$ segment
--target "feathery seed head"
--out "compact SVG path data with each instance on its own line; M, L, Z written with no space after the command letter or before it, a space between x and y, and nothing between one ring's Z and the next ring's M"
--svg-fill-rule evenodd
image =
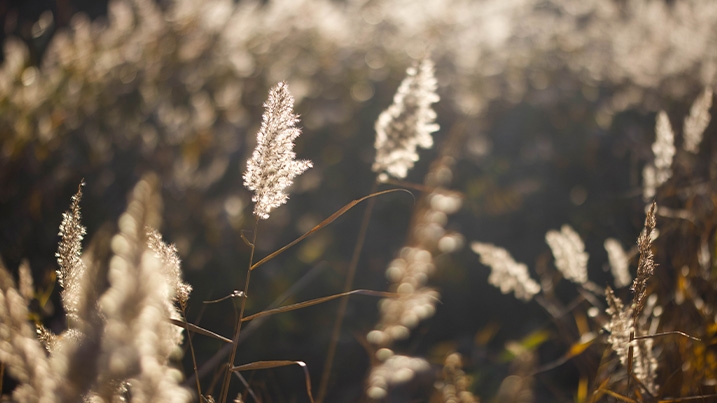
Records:
M607 238L604 243L604 247L607 253L611 271L614 278L614 285L619 288L624 287L630 284L632 280L629 270L629 260L625 251L619 241L613 238Z
M491 244L476 242L471 243L472 250L480 256L481 263L491 268L491 273L488 279L489 283L500 289L502 293L506 294L512 291L515 297L524 301L529 301L533 296L541 291L541 286L530 277L526 264L516 262L509 253L504 249Z
M434 121L437 115L430 105L440 100L436 92L437 83L434 74L434 65L430 59L423 59L418 65L408 68L406 77L400 85L394 97L393 104L380 115L375 125L376 135L375 147L376 155L372 170L379 174L378 180L385 181L390 176L400 179L405 178L408 172L419 158L416 148L421 147L427 149L433 147L433 139L430 134L440 129Z
M643 169L643 198L646 200L652 199L656 192L656 188L665 183L672 175L672 164L676 150L674 144L674 133L667 115L664 111L660 111L657 117L655 129L656 135L655 140L651 147L654 155L654 163L646 165Z
M583 284L588 280L587 271L587 265L589 256L585 249L584 244L579 235L568 225L563 225L560 232L552 230L546 233L546 242L548 243L555 258L555 265L565 278L576 283Z
M0 276L4 282L0 286L0 359L7 368L9 373L21 384L13 392L13 401L30 402L44 402L53 401L53 390L56 380L49 365L49 361L35 335L33 330L28 320L27 302L14 286L11 276L7 271L2 262L0 262Z
M297 115L293 113L294 100L288 89L288 85L283 81L270 90L268 98L264 105L265 111L262 118L261 128L257 135L257 145L251 157L247 163L247 169L243 177L245 187L255 192L251 200L255 203L254 214L262 219L267 219L271 210L285 203L288 199L288 195L284 190L293 183L293 178L313 166L311 161L305 160L296 160L293 150L293 142L301 133L300 129L294 126L299 120Z
M77 314L81 297L81 281L85 273L86 268L81 258L82 252L81 242L86 234L86 229L81 222L80 202L82 197L82 188L85 182L81 182L76 193L71 199L70 209L64 213L58 234L61 238L56 255L58 264L57 277L59 285L63 288L61 296L65 310L69 316Z
M161 267L163 272L170 284L171 296L179 303L181 307L185 307L188 301L192 288L190 285L183 282L179 256L175 245L169 245L164 242L160 233L151 227L146 227L147 237L147 247L152 250L162 263Z
M406 383L413 379L416 374L430 370L430 365L425 359L403 355L395 354L390 349L382 348L377 353L377 358L384 358L381 364L372 368L368 378L368 386L366 392L369 397L373 399L383 399L387 394L389 389L393 386Z
M627 366L630 338L630 334L634 332L632 317L632 308L625 308L620 298L616 297L609 285L605 291L605 295L608 306L606 312L610 317L610 321L605 324L605 328L609 333L607 341L611 345L612 349L616 352L622 364Z
M711 117L709 111L712 105L713 92L711 88L706 88L700 96L696 99L691 107L689 116L684 121L683 131L684 139L683 148L687 151L693 153L697 153L705 130L709 124Z
M646 216L644 228L638 238L638 246L640 257L638 263L637 273L632 286L634 311L634 315L639 315L645 305L647 294L647 282L653 275L655 266L654 257L652 250L652 234L655 229L656 223L655 212L656 214L656 203L653 201Z
M72 276L74 270L82 266L82 262L80 258L81 252L81 241L86 233L86 229L81 223L81 215L79 203L82 197L82 186L85 186L83 181L79 186L76 194L72 196L70 210L64 213L62 222L60 226L58 235L62 238L59 244L58 251L56 255L59 267L57 272L59 285L64 288L68 276Z
M672 175L671 168L672 162L676 151L674 145L674 134L668 116L664 111L660 111L658 115L655 129L656 135L655 141L652 145L653 153L655 157L654 164L657 171L657 180L659 184L663 183Z
M607 287L605 291L605 295L608 306L606 313L610 316L610 320L604 326L608 333L607 341L618 356L622 365L628 367L629 360L630 346L633 350L633 358L632 369L635 376L651 393L655 393L658 388L655 382L658 364L652 351L654 340L650 338L634 338L644 333L644 329L635 326L640 322L633 319L640 313L634 310L635 306L625 307L621 300L614 294L611 288Z

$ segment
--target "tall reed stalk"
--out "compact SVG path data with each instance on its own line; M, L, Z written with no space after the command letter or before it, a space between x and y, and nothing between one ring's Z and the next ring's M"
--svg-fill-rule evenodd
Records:
M241 297L239 316L235 328L234 335L232 339L232 346L227 368L224 378L222 386L220 402L225 402L228 394L229 385L235 358L242 326L248 293L249 285L250 281L255 250L255 245L257 237L257 232L259 220L258 215L255 220L252 238L250 245L250 257L245 280L243 293Z
M302 132L295 126L299 119L293 111L294 100L286 83L280 82L269 91L268 99L264 104L265 109L260 130L257 135L257 145L247 164L247 169L243 176L245 186L254 192L253 196L255 223L250 247L251 249L238 320L235 327L230 357L221 392L220 402L226 402L230 380L240 336L252 270L256 267L253 261L255 255L258 224L260 219L268 219L271 210L285 203L289 199L285 189L293 183L293 178L313 166L310 160L296 160L293 150L293 142Z

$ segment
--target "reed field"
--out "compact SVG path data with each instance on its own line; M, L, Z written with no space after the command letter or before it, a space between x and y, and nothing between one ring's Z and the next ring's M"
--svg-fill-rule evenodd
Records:
M452 402L717 402L717 138L712 118L717 66L717 2L709 0L114 0L98 2L6 3L0 15L4 30L0 83L0 402Z

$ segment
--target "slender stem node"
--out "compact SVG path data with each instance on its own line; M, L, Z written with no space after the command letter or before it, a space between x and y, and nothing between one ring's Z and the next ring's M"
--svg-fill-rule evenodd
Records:
M189 345L192 361L198 395L201 399L202 395L201 386L199 379L198 373L198 369L195 352L193 345L191 334L189 330L188 324L186 318L186 306L182 306L182 320L186 333L187 340Z
M259 216L256 216L253 234L253 238L250 244L251 248L250 257L244 286L243 295L240 305L239 317L235 326L234 336L232 339L232 347L227 369L222 386L220 402L226 402L231 376L231 368L233 368L236 355L236 351L238 347L239 339L246 303L251 273L251 269L254 257L258 226L259 220Z

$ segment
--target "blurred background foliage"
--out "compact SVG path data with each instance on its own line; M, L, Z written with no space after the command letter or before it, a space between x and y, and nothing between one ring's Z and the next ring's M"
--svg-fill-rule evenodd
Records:
M714 80L717 57L717 2L694 0L482 0L280 0L276 1L186 0L39 1L1 2L5 54L0 72L0 254L10 269L29 258L38 285L53 288L58 223L83 177L87 184L82 206L88 238L115 222L125 206L127 193L144 172L153 171L161 178L164 209L163 236L178 247L187 281L194 287L187 320L224 335L231 334L235 317L230 301L206 306L201 301L220 298L243 286L249 249L240 237L252 224L250 193L242 186L243 165L253 149L267 90L285 79L296 99L303 132L296 147L298 158L313 160L315 166L297 179L289 202L260 225L257 244L260 257L289 242L350 201L369 193L375 177L371 170L375 119L390 103L407 66L429 54L435 62L441 100L435 107L440 125L435 148L424 152L408 180L419 184L448 134L458 132L465 142L455 157L452 185L464 195L463 208L447 225L467 239L501 244L535 273L549 273L551 256L543 234L569 222L585 240L591 281L601 285L612 284L602 243L609 236L633 246L644 219L641 170L652 158L655 112L665 108L677 128L694 98ZM486 284L488 271L468 249L443 257L433 281L443 297L435 317L421 324L402 348L428 357L439 369L446 352L458 349L464 356L477 396L493 397L517 363L506 342L532 347L541 366L560 357L581 332L565 335L538 304L520 302ZM359 227L360 207L253 274L247 312L259 312L283 294L289 303L339 292ZM318 381L336 307L331 303L269 318L240 345L240 362L273 359L304 360ZM378 199L354 288L386 289L384 269L406 240L413 200L400 193ZM358 400L371 355L362 339L376 321L376 300L352 296L340 343L329 401ZM668 205L698 209L699 217L714 218L714 199L710 186L697 197L680 197L679 188L711 180L715 140L710 126L699 154L692 158L664 198ZM535 376L536 400L573 401L580 378L596 376L601 349ZM303 377L289 369L254 373L251 383L269 401L303 400ZM678 246L689 254L713 234L714 221L689 230L665 218L681 234ZM39 307L49 328L62 330L64 321L56 292L49 304ZM200 367L221 345L196 337ZM577 293L563 281L555 291L567 302ZM209 385L216 367L201 379Z

